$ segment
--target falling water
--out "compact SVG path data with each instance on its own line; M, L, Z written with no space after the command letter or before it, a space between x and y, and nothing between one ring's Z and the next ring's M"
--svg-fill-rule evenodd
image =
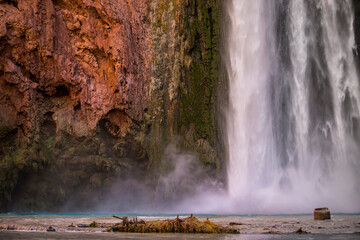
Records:
M351 1L328 0L230 0L226 3L230 21L228 40L228 72L230 84L228 122L229 162L228 169L229 195L237 204L237 212L266 213L296 213L309 212L316 207L327 206L336 212L360 212L360 102L359 81L354 63L353 50L355 46L353 28L353 9Z

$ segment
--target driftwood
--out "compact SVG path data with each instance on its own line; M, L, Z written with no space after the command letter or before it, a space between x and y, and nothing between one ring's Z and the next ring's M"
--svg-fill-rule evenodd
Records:
M123 221L123 223L122 224L127 226L131 224L138 224L138 223L142 224L146 223L142 220L138 220L138 218L136 217L132 218L132 220L129 220L127 216L120 217L113 215L113 217L119 219Z
M293 233L298 234L308 234L308 232L301 229L303 228L301 227L296 231Z
M331 219L331 215L329 209L326 207L322 207L324 208L318 208L314 209L314 220L327 220Z
M113 217L118 219L123 220L123 218L113 215Z
M113 226L115 224L109 223L101 223L93 221L92 223L88 224L77 224L77 227L80 228L108 228ZM72 222L72 224L66 227L70 228L74 228L75 227Z
M163 233L177 232L180 233L240 233L236 230L228 227L223 227L212 222L208 220L202 221L199 220L191 214L191 216L183 219L180 219L178 215L174 220L166 220L150 221L138 220L136 217L130 220L126 216L122 217L113 216L116 218L122 220L122 223L117 224L111 228L108 229L108 231L119 232L127 232L150 233L156 233L154 232Z
M239 222L231 222L228 224L232 226L233 225L245 225L243 223Z

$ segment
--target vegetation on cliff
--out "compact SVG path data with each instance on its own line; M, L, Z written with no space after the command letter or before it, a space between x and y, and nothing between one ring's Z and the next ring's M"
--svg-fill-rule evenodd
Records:
M217 88L219 81L220 55L219 51L221 2L216 0L204 1L193 0L185 1L174 0L170 1L158 0L151 3L150 13L152 46L152 62L150 69L151 73L150 92L150 101L149 113L152 118L150 122L151 126L149 150L150 156L150 168L163 175L171 169L168 159L163 158L165 147L160 148L157 146L166 146L171 143L175 143L179 149L191 151L198 154L201 164L209 169L213 178L220 178L221 161L216 149L217 141L215 127L215 104L217 96Z

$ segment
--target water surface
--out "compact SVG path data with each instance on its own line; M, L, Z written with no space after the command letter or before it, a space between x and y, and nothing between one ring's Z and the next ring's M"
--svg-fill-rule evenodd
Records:
M296 215L251 215L231 216L209 215L194 215L201 220L208 218L212 221L223 226L228 226L230 222L235 222L241 224L232 226L239 230L241 234L235 235L222 234L224 235L201 234L148 234L126 233L110 233L106 232L106 228L86 228L78 227L78 224L89 224L93 222L101 223L111 225L122 221L114 218L109 214L102 214L82 213L80 214L0 214L0 239L215 239L302 239L360 239L360 214L333 214L331 220L321 221L314 221L312 214ZM139 214L137 217L144 220L158 220L172 219L176 217L175 215L143 215ZM58 232L46 232L46 229L50 226L57 228ZM302 235L294 234L299 228L309 233ZM135 214L126 214L131 218ZM184 215L179 218L187 217ZM125 214L116 214L121 216ZM71 225L76 227L69 227Z

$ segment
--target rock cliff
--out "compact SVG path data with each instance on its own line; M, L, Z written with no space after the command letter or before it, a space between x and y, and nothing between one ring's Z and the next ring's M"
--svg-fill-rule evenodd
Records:
M219 41L220 37L219 26L221 4L219 0L170 0L119 0L1 0L0 6L0 207L2 211L16 210L53 211L75 208L89 209L107 197L108 192L136 188L141 191L140 185L148 190L150 195L157 192L159 178L170 171L171 165L164 155L164 151L169 144L175 144L178 151L190 151L199 157L200 163L210 177L222 180L224 165L221 159L219 137L216 131L216 106L220 67Z

